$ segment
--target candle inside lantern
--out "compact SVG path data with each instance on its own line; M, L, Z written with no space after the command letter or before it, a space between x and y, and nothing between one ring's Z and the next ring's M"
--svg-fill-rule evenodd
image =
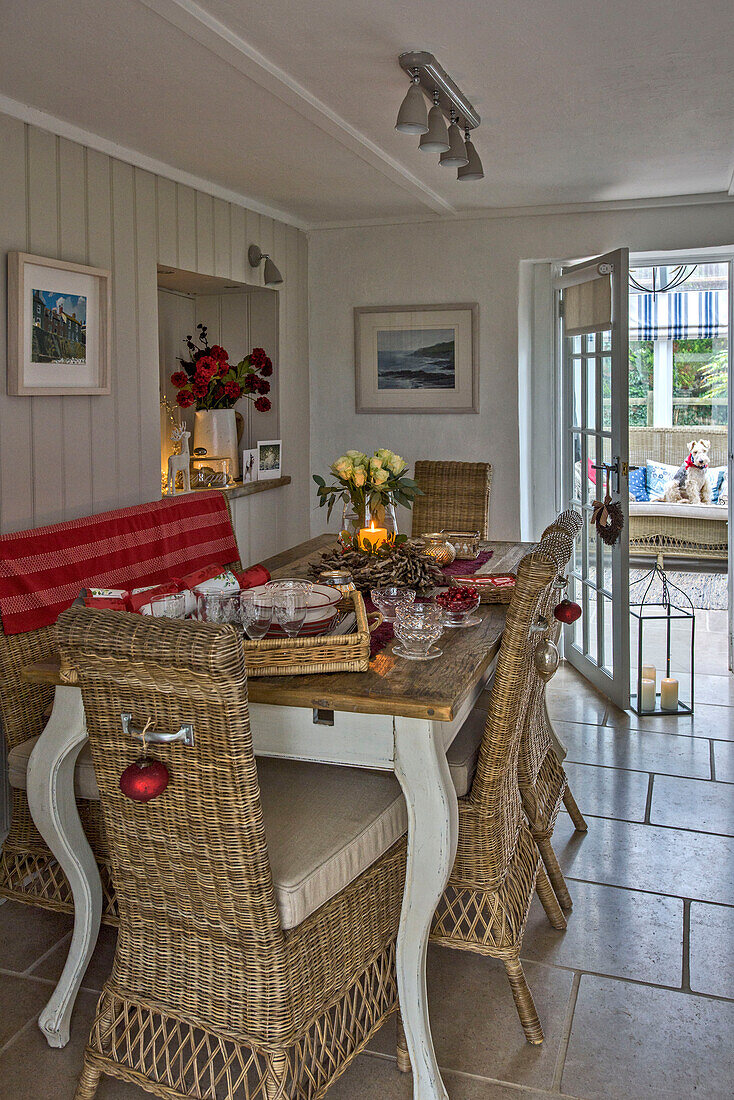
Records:
M642 665L642 679L651 679L655 684L657 674L655 666L649 665Z
M359 544L363 549L370 550L375 550L383 543L387 541L388 535L387 529L382 527L376 527L373 519L369 528L362 528L359 533Z
M656 700L656 685L654 679L643 678L641 681L640 698L640 707L641 711L654 711Z
M671 677L661 679L661 709L664 711L670 711L677 712L678 707L679 684L677 679Z

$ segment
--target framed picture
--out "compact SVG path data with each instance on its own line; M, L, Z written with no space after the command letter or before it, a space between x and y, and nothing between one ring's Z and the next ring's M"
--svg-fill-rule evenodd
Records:
M273 479L281 477L282 453L281 440L266 440L257 443L257 480Z
M356 411L362 413L443 413L478 412L478 305L474 303L416 306L360 307L354 309L355 338Z
M242 477L243 485L258 480L258 457L257 448L252 449L245 449L242 453Z
M7 393L13 395L41 396L110 394L110 271L17 252L8 254L8 348Z

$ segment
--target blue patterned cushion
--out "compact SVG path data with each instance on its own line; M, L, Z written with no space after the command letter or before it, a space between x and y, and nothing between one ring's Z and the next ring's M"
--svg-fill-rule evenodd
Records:
M718 484L717 491L716 503L722 506L728 506L728 473L725 467Z
M637 469L630 471L628 484L630 493L634 496L635 501L640 502L646 502L650 500L647 487L646 466L642 466Z
M724 465L719 467L710 467L707 471L707 476L711 487L712 495L712 501L717 504L720 488L727 468Z
M656 462L648 461L646 468L646 481L648 494L648 498L651 502L657 497L662 496L666 486L680 467Z

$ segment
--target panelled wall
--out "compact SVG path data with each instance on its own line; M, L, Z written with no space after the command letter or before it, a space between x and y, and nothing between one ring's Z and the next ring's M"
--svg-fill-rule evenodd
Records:
M0 114L0 261L4 299L0 308L0 372L5 375L6 333L7 251L19 250L112 269L112 393L105 397L9 397L0 386L0 532L4 533L156 498L160 492L159 362L157 316L157 263L232 279L252 285L262 285L262 271L249 268L246 249L251 242L272 254L285 279L279 290L279 355L280 429L283 440L284 471L293 477L292 485L259 495L256 509L238 509L238 533L243 559L263 546L274 551L307 536L309 499L308 348L307 315L307 244L305 235L295 228L192 189Z

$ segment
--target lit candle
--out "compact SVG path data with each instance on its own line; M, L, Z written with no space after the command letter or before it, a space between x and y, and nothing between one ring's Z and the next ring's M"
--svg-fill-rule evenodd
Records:
M641 682L640 699L640 711L654 711L656 700L656 685L654 679L643 678Z
M647 665L642 665L642 678L652 680L655 684L657 674L655 666Z
M368 550L370 549L375 550L383 543L387 541L388 533L386 528L376 527L374 521L372 521L369 528L364 528L360 530L358 540L361 547Z
M670 711L677 712L678 708L678 704L679 684L676 678L661 678L661 709L664 711Z

